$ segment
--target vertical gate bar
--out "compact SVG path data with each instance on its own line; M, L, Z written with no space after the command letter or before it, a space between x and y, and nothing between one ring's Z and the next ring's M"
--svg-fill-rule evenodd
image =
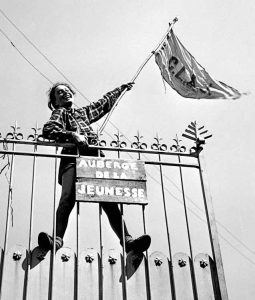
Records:
M146 229L145 214L145 205L142 205L142 210L143 222L143 226L144 232L146 235ZM138 152L138 160L141 160L141 155L139 151ZM148 254L146 250L146 256L148 260Z
M100 249L100 253L99 266L100 270L99 275L99 300L103 300L103 288L104 290L103 282L103 278L104 274L103 269L103 246L102 221L102 206L100 202L99 205L99 231ZM98 156L101 157L101 150L98 150Z
M145 214L145 205L142 205L142 210L143 222L143 226L144 232L146 235L146 229ZM141 160L141 155L139 151L138 152L138 160ZM146 256L148 259L147 250L146 252Z
M145 262L146 270L146 274L147 276L146 281L147 289L147 294L148 300L151 300L151 293L150 282L150 278L149 261L148 251L147 249L145 254L146 258L146 264ZM142 209L143 225L144 233L145 235L147 231L146 230L145 213L145 205L142 205ZM138 160L141 160L141 155L139 151L138 152Z
M104 289L103 282L103 275L104 277L103 268L103 245L102 238L103 240L102 231L102 207L100 203L99 204L99 226L100 250L100 258L99 263L100 261L99 269L100 267L99 278L99 299L102 300L103 300L103 287Z
M196 283L194 266L193 253L191 239L190 229L188 215L186 203L186 200L184 187L184 183L182 169L183 168L179 167L180 176L182 193L183 202L184 208L185 218L187 230L189 246L190 251L191 263L191 268L193 283L194 295L194 299L198 299L197 288ZM181 160L180 155L177 155L178 159L178 162L181 163Z
M188 217L186 202L185 192L184 189L184 185L182 169L183 168L179 167L180 177L181 183L182 195L184 208L185 218L187 230L188 238L190 253L191 260L193 261L193 253L191 239L190 229ZM181 163L181 160L179 154L178 157L178 162Z
M151 300L151 294L150 281L150 277L149 260L148 251L147 249L145 253L146 259L145 265L146 271L146 283L147 289L146 287L147 292L147 296L148 300ZM143 220L144 234L146 234L146 230L145 213L145 205L142 205L142 212Z
M125 226L124 222L124 218L123 216L124 212L123 208L123 204L120 204L121 217L121 221L122 243L122 251L123 255L121 264L122 266L122 278L123 278L122 282L123 296L123 300L129 299L127 297L127 290L126 273L125 267L126 257L126 252L125 237L124 226ZM120 159L120 152L118 149L117 153L118 155L118 159Z
M7 245L9 233L9 219L11 206L12 192L13 171L14 169L14 154L12 154L11 157L10 165L9 184L8 196L7 205L6 220L5 233L3 250L2 269L2 275L0 279L0 298L1 300L2 281L4 274L4 270L5 256L7 249ZM12 150L14 153L15 149L15 142L13 142L12 145Z
M25 287L27 289L29 283L30 269L29 267L31 266L31 245L33 229L33 221L34 203L34 194L35 180L36 162L36 157L34 154L33 158L32 169L32 174L31 193L30 212L29 234L28 241L28 250L27 269L27 283ZM37 145L34 145L34 153L38 152L37 151ZM25 300L27 296L26 292L28 291L26 289L25 294Z
M124 225L123 208L123 204L120 204L121 210L121 214L122 236L123 254L123 258L121 263L122 267L122 274L123 282L122 280L123 292L123 300L129 299L127 297L127 291L126 274L125 266L126 258L126 251L125 240Z
M55 162L54 167L54 188L53 207L53 248L51 258L50 271L49 294L49 300L53 299L53 290L54 272L55 257L56 247L56 196L57 178L58 174L57 167L57 157L55 157L54 162ZM58 147L57 145L55 149L55 153L57 156Z
M77 201L76 204L76 241L76 255L75 272L75 282L76 284L74 288L75 290L75 299L78 299L79 295L78 296L79 286L79 262L80 242L79 238L80 218L80 202Z
M202 190L203 197L208 228L211 246L213 258L216 268L216 272L219 289L219 294L216 299L223 300L228 300L228 296L225 278L222 259L219 241L218 236L217 228L214 211L213 207L212 200L209 188L209 185L206 172L205 171L205 161L203 155L199 154L197 160L198 158L199 171Z
M29 233L28 248L29 254L31 249L31 244L33 229L33 220L34 202L34 194L35 180L36 162L36 156L33 156L32 174L32 182L31 197L30 212L30 216ZM34 148L34 153L38 152L37 151L37 145L35 145Z
M142 205L142 210L143 224L143 229L145 235L147 232L146 228L145 215L145 205Z
M168 243L169 252L170 264L170 272L172 295L173 300L177 299L176 298L175 288L175 284L173 270L172 256L171 245L169 229L167 214L165 196L164 186L163 173L162 166L163 165L159 164L160 173L161 185L163 202L164 212L166 226ZM159 162L161 162L161 158L160 154L158 154Z
M14 154L12 154L11 157L10 166L9 183L8 197L7 204L6 222L5 236L4 241L4 245L3 250L5 255L7 248L7 244L9 233L9 220L11 204L12 192L13 171L14 169ZM14 153L15 149L15 144L13 141L12 146L12 150Z

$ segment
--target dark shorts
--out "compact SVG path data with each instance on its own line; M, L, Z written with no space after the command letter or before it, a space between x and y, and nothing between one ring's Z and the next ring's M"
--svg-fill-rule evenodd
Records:
M61 186L62 184L62 177L63 175L69 168L76 167L76 158L72 157L63 157L65 158L61 158L59 169L58 178L58 182ZM80 155L85 156L91 156L98 157L99 155L99 150L95 149L89 149L82 153L80 153ZM77 150L72 148L73 149L66 149L64 148L61 153L62 154L76 155L77 154ZM105 156L103 152L100 149L100 157L104 157Z

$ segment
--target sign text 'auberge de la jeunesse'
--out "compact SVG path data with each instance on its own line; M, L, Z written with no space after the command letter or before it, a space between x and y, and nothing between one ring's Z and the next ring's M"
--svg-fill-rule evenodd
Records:
M79 157L76 162L77 173L76 192L76 201L95 202L110 202L140 204L147 204L146 183L146 178L144 162L136 160L110 159L91 157Z

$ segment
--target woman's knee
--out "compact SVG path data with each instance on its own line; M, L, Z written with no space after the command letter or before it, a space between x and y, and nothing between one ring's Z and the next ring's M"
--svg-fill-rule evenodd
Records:
M75 204L75 201L71 201L67 202L68 201L64 202L65 201L61 202L60 202L58 206L57 212L60 213L65 212L70 213L72 210Z
M72 192L62 191L61 197L59 203L58 209L62 210L63 209L72 210L75 204L75 194Z

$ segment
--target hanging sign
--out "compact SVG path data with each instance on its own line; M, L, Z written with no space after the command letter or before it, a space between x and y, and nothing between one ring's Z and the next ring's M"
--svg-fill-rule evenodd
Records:
M137 160L109 159L94 157L81 157L76 160L77 179L76 186L76 201L95 202L110 202L132 204L148 204L147 200L146 185L146 176L144 162Z

